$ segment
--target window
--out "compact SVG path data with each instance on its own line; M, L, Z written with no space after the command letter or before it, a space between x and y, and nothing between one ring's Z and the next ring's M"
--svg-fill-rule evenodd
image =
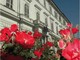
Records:
M36 19L39 20L40 20L40 14L37 10L36 15Z
M57 20L57 16L58 18L57 12L54 11L55 17Z
M46 26L48 26L48 21L46 20L48 20L46 16L45 21Z
M24 12L25 16L29 17L29 5L27 4L25 4L24 8Z
M61 24L61 16L59 16L59 21Z
M44 17L45 25L48 26L48 21L47 17L48 17L46 13L44 11Z
M66 25L66 23L63 19L63 25Z
M52 21L51 26L52 32L53 30L53 23Z
M39 2L39 0L35 0L38 2Z
M52 14L52 7L50 5L50 11Z
M61 24L60 26L59 24L59 28L58 33L60 37L61 35L59 32L62 28Z
M28 2L32 2L32 0L27 0Z
M12 9L13 7L13 0L6 0L6 5L7 7Z
M36 16L36 20L40 20L40 13L41 9L38 5L34 5L35 7Z
M51 29L54 33L54 27L53 20L51 20Z
M46 0L44 0L44 5L46 8Z
M57 36L59 34L58 31L58 27L56 23L56 32Z

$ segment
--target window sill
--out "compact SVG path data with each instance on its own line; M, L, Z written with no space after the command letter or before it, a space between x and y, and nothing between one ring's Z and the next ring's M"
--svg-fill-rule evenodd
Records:
M2 5L5 7L13 11L16 11L12 8L10 8L5 5Z

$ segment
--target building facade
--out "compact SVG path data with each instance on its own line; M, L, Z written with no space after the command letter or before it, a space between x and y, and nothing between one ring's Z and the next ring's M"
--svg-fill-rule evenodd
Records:
M60 10L56 5L55 3L50 0L0 0L0 29L1 29L5 27L10 27L11 24L18 24L20 29L20 30L24 30L31 31L33 32L35 27L36 28L40 31L38 32L40 32L44 34L43 30L45 26L47 29L48 27L48 32L46 33L45 31L46 35L47 36L48 36L48 40L52 41L56 40L54 39L55 37L60 38L60 34L57 32L61 29L66 28L66 24L67 22L71 23L70 22L67 18ZM42 41L45 42L46 42L46 41ZM47 41L47 37L46 38Z

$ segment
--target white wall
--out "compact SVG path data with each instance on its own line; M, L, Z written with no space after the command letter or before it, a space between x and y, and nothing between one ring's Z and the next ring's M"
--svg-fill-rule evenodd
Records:
M14 15L17 16L17 12L19 13L19 1L20 1L20 13L24 15L24 4L28 4L29 5L29 18L28 18L27 17L25 18L25 17L23 17L24 19L29 20L29 18L33 20L36 20L36 9L35 9L35 5L36 5L42 10L40 10L40 21L42 21L43 23L45 23L45 21L44 18L46 18L44 17L44 12L47 13L48 16L47 18L48 18L48 28L51 29L51 24L50 21L51 19L50 18L52 18L54 20L53 23L54 23L54 31L56 33L56 21L58 23L59 26L62 26L62 28L65 28L65 26L63 26L64 25L59 22L59 14L58 14L58 20L54 17L54 11L56 10L54 8L52 8L52 14L50 13L50 7L49 7L50 6L50 3L46 1L46 8L47 8L47 10L44 8L44 0L39 0L41 4L39 4L36 0L32 0L32 2L31 3L26 0L13 0L13 9L14 11L11 10L3 6L2 5L6 5L6 0L0 0L0 4L2 4L2 5L0 5L0 9L2 9ZM9 19L9 18L1 17L1 20L0 21L3 20L3 23L6 23L9 22L11 25L12 23L18 23L14 21ZM30 30L31 29L32 30L32 27L29 26L24 24L21 25L24 26L24 29L25 27L28 28ZM63 20L64 20L63 18L60 19L62 20L63 23ZM60 27L58 28L60 30ZM41 31L41 29L39 29ZM41 5L42 4L42 5ZM4 24L3 24L4 25ZM6 25L6 24L5 24Z

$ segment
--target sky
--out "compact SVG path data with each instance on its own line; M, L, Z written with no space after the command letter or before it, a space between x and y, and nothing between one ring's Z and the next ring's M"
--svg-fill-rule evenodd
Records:
M65 15L74 26L77 26L75 25L79 24L79 0L53 0L55 3L59 8Z

